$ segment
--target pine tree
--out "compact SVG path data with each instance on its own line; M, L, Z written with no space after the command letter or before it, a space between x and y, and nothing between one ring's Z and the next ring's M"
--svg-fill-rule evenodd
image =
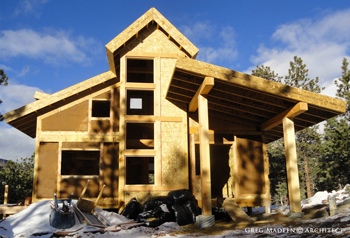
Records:
M8 83L8 78L3 70L0 68L0 86L2 85L6 86ZM4 119L1 113L0 114L0 121L2 121ZM2 102L0 98L0 100L0 105Z
M345 116L346 116L348 121L350 121L350 70L348 70L348 66L349 64L346 58L344 58L342 64L342 77L337 80L335 80L335 85L338 87L336 96L346 101L347 102L347 106Z
M255 67L257 68L252 70L252 75L267 79L271 81L275 81L276 82L282 83L283 76L278 76L278 74L273 71L270 70L272 69L268 66L260 65L262 66L257 66Z

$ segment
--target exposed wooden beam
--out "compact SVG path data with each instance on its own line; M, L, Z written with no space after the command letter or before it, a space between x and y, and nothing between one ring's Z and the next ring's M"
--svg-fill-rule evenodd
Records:
M287 176L288 184L289 200L291 208L291 212L297 213L301 212L300 190L297 159L296 147L295 136L294 125L293 120L287 117L283 117L283 125L284 141L285 149Z
M200 95L204 95L208 94L214 85L214 78L212 77L206 77L197 91L195 95L192 99L189 105L189 111L192 112L196 111L198 107L198 96Z
M304 102L299 102L294 106L289 109L286 110L280 114L270 119L261 125L261 130L263 131L267 131L274 127L275 127L281 124L284 117L285 118L293 118L303 113L308 110L308 104Z
M42 92L36 91L34 95L34 99L39 100L47 97L51 94L47 94Z
M202 208L202 215L212 215L211 194L211 188L210 157L209 134L209 127L208 104L208 100L204 96L199 93L198 96L198 109L199 125L200 155L200 159L201 181L201 190Z

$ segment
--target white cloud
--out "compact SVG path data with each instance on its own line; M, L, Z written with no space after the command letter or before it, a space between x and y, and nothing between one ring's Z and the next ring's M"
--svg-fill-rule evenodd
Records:
M86 52L93 54L100 52L98 45L94 39L89 39L82 37L78 37L77 39L73 39L67 32L61 31L57 31L49 33L44 33L36 32L30 29L22 29L17 31L9 30L5 30L1 32L0 39L0 57L7 58L19 56L27 57L33 59L41 59L50 64L63 64L71 62L76 62L85 65L91 63L91 56L88 56Z
M12 127L8 125L3 120L0 124L0 158L5 159L9 159L14 160L31 156L35 149L35 140L23 133ZM0 86L0 97L3 102L0 106L0 112L4 114L8 112L23 106L36 100L33 98L35 91L43 91L38 88L34 87L30 87L25 85L14 85L11 80L8 86Z
M230 26L222 27L220 31L213 25L209 22L198 22L190 26L184 26L180 27L184 35L191 41L195 44L199 42L210 41L215 41L215 47L210 47L202 46L205 44L197 45L199 49L199 53L197 59L205 62L217 64L221 62L230 62L234 61L237 57L237 53L236 44L235 40L236 36L234 29Z
M35 91L42 91L41 89L24 85L19 85L11 84L10 80L8 86L0 86L0 98L3 102L0 106L0 112L3 114L23 106L36 100L34 98Z
M333 79L341 76L341 69L342 59L349 56L350 38L350 13L350 9L329 14L317 19L304 19L288 24L281 25L273 34L271 39L274 46L270 48L264 45L260 46L256 56L251 57L251 61L257 65L264 65L269 66L280 75L285 75L288 73L289 63L295 55L301 57L309 70L309 77L314 78L318 76L320 80L320 84L327 87L323 94L334 94Z
M10 160L16 160L22 158L30 157L35 150L35 139L32 138L14 128L11 128L5 125L4 121L0 123L0 158Z
M28 65L24 66L24 68L20 71L22 72L18 73L18 75L16 76L21 77L22 77L26 75L30 70L30 67Z

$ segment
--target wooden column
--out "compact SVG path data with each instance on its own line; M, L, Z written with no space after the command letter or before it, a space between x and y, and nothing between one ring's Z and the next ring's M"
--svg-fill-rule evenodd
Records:
M212 215L211 192L211 186L210 163L210 158L209 135L209 130L208 107L208 101L206 97L200 94L198 96L198 106L199 128L200 149L200 153L201 183L202 209L203 209L202 215Z
M291 208L291 212L301 212L300 191L299 180L297 160L296 146L295 137L294 123L292 119L286 117L282 119L283 125L284 139L285 149L286 161L287 173L288 185L289 199Z

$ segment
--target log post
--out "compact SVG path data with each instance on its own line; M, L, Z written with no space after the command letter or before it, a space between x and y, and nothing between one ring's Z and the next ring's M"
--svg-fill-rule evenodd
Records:
M294 123L292 119L285 117L283 120L283 129L284 137L285 151L286 161L287 173L288 185L289 199L291 208L291 212L297 213L301 212L300 190L298 170L297 159L296 147L295 136Z

